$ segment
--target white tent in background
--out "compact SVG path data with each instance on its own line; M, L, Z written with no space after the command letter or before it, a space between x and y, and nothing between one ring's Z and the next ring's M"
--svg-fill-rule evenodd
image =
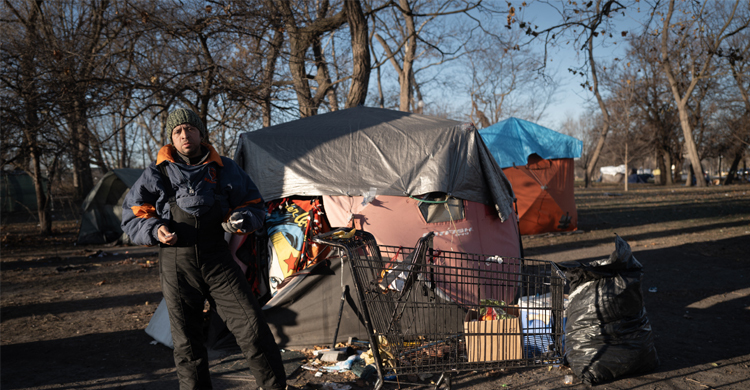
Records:
M622 183L626 176L625 165L623 164L618 166L608 166L600 168L601 177L601 181L605 183Z

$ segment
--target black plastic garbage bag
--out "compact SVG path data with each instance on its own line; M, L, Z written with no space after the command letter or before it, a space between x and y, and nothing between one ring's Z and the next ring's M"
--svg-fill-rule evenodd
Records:
M608 259L584 262L580 261L560 263L571 286L567 310L566 337L566 359L572 370L585 384L596 385L625 375L645 372L655 369L660 363L654 346L652 329L646 314L641 288L642 266L635 258L628 243L617 235L615 241L616 249Z

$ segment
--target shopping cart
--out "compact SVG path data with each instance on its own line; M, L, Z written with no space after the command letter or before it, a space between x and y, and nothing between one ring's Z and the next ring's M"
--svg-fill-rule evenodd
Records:
M414 248L378 245L370 233L358 230L344 239L341 231L315 236L314 241L338 248L349 263L366 328L368 332L378 377L375 389L380 389L385 382L397 381L405 375L442 374L435 384L436 389L444 384L450 389L451 373L560 363L564 352L564 275L553 262L546 261L445 251L432 248L433 233L421 237Z

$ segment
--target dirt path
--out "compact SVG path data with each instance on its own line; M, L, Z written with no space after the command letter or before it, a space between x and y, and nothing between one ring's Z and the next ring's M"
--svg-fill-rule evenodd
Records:
M750 258L750 184L702 189L640 186L626 193L615 187L576 191L580 231L574 234L524 237L525 257L559 262L603 258L613 251L615 232L628 241L644 268L643 289L655 288L656 292L644 292L645 304L654 332L661 365L655 372L623 378L597 387L607 389L750 389ZM153 343L144 330L161 297L154 248L110 247L74 247L75 224L55 223L56 236L43 240L29 234L33 224L3 224L0 258L0 386L4 389L177 389L170 349ZM453 377L453 388L479 390L505 388L532 389L585 388L580 382L565 386L562 379L572 371L542 367L459 374ZM235 355L214 352L214 389L255 389L254 384ZM357 380L351 374L314 377L311 372L296 369L289 382L319 389L327 380L356 389L371 389L373 385ZM288 357L291 368L298 364L296 355Z

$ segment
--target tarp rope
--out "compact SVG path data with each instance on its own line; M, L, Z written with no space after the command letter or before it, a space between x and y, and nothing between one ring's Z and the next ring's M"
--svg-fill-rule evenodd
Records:
M448 207L448 203L452 196L447 196L445 200L426 200L417 198L411 195L408 196L408 197L417 201L432 204L444 204L450 220L450 224L453 228L455 233L457 230L457 227L449 206ZM451 235L450 246L453 251L453 240L454 236L458 241L458 244L463 248L463 244L460 238L455 234Z
M543 184L536 174L534 173L532 169L528 167L528 164L526 167L528 172L530 173L533 178L540 186L542 190L547 191L548 187L547 185Z
M411 195L407 196L412 199L416 200L420 202L428 203L433 204L443 204L448 203L449 198L445 199L447 200L438 201L426 200L417 198Z
M462 250L463 248L463 244L460 238L456 234L457 230L457 226L455 225L455 221L451 212L450 209L449 205L447 203L450 198L451 197L447 197L446 201L442 202L438 202L440 203L444 203L445 205L446 211L448 212L450 220L450 223L454 230L454 234L452 235L451 236L450 247L451 245L451 250L453 250L453 240L454 236L457 240Z

